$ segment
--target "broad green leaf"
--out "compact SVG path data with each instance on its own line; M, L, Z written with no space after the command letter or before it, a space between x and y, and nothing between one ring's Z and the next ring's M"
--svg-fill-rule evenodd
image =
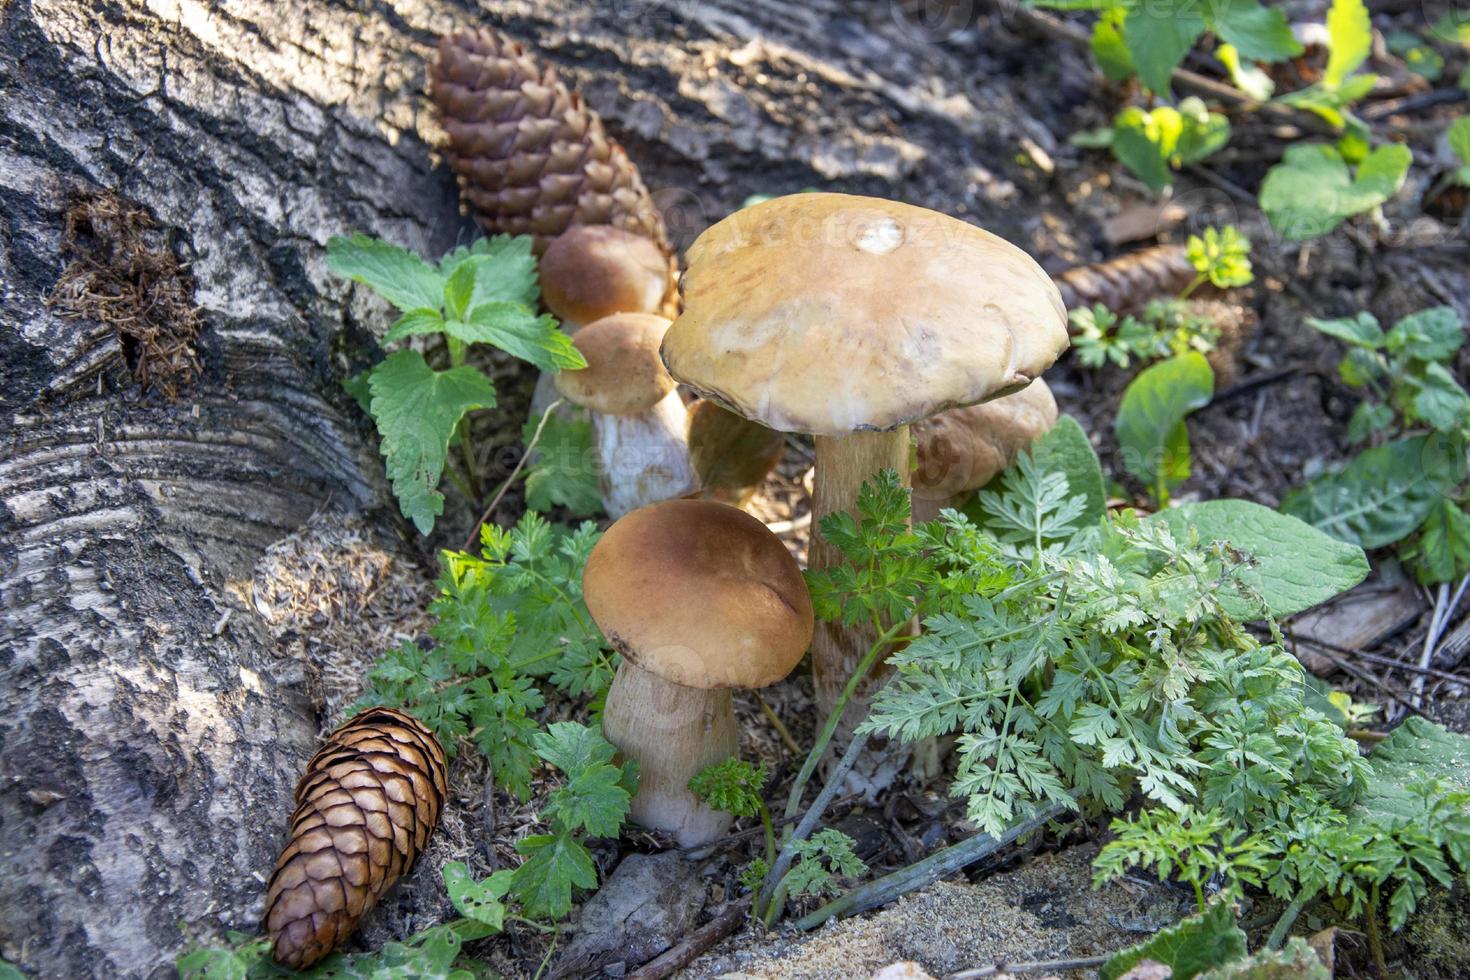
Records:
M1364 63L1371 51L1372 43L1372 25L1364 0L1334 0L1326 18L1329 35L1329 56L1322 83L1329 88L1338 88L1348 76Z
M532 742L539 756L569 776L573 776L588 768L609 763L613 760L616 750L598 731L574 722L558 722L549 726L547 730L536 735Z
M1450 148L1463 163L1470 165L1470 116L1460 116L1447 128L1446 139Z
M459 320L465 316L475 289L477 261L469 261L458 265L446 281L443 293L443 307L446 319Z
M383 340L385 344L396 342L410 336L444 332L445 319L439 309L418 308L407 312L391 325Z
M500 236L478 240L468 247L459 247L446 254L440 262L440 273L450 276L461 263L470 262L476 266L475 288L469 304L470 309L482 303L494 301L515 303L534 308L539 300L535 258L532 252L532 239L528 236Z
M495 301L478 305L471 310L467 320L447 320L444 327L446 333L466 343L485 343L499 348L546 371L584 368L588 363L574 345L570 336L561 331L555 318L548 315L537 315L528 307L514 303Z
M1264 6L1256 0L1222 0L1213 6L1213 31L1226 43L1232 46L1245 58L1258 61L1279 62L1300 54L1303 48L1295 38L1285 15L1281 10Z
M515 849L527 858L513 873L511 889L529 916L555 921L564 917L571 911L573 888L591 889L597 886L596 870L587 848L570 835L534 835L519 841Z
M502 901L509 890L513 872L509 870L498 871L483 880L475 880L464 862L449 862L443 867L442 874L450 900L462 916L490 926L497 932L502 929L506 909Z
M1150 959L1170 967L1174 980L1189 980L1207 970L1246 958L1246 934L1235 925L1232 902L1216 901L1203 912L1157 932L1149 939L1112 956L1099 971L1103 980L1116 980L1143 960Z
M1288 147L1281 162L1271 168L1262 184L1260 202L1273 227L1287 238L1298 240L1325 235L1348 217L1367 211L1387 201L1402 184L1412 158L1410 151L1401 144L1389 144L1378 148L1368 155L1354 177L1336 149L1326 144L1301 144Z
M1414 390L1412 405L1412 417L1427 423L1436 430L1443 432L1455 432L1470 416L1470 397L1447 367L1443 363L1431 362L1424 366L1422 371L1409 378L1409 384Z
M1451 581L1463 575L1470 566L1470 515L1449 498L1441 498L1424 521L1419 539L1414 543L1413 556L1417 576L1424 585Z
M631 797L623 785L623 770L615 766L602 763L577 771L565 786L554 791L542 813L543 818L562 830L571 831L582 829L594 837L611 837L617 834L629 812Z
M1134 65L1122 32L1122 27L1125 11L1120 7L1100 16L1094 25L1091 41L1092 54L1104 76L1115 83L1125 81L1134 74Z
M1250 566L1239 573L1239 580L1259 595L1264 605L1233 595L1222 595L1222 604L1231 617L1244 621L1262 618L1266 613L1278 619L1308 609L1356 585L1364 579L1370 569L1362 549L1339 540L1298 519L1246 500L1215 500L1167 508L1148 519L1167 523L1177 538L1184 541L1189 525L1197 529L1201 542L1222 541L1250 558Z
M1434 505L1466 478L1465 446L1458 440L1432 434L1402 439L1363 451L1339 471L1319 476L1287 494L1280 509L1341 539L1367 549L1387 546L1407 536L1421 525Z
M443 496L438 491L450 439L460 418L470 410L494 406L496 399L494 385L477 369L468 365L435 373L417 351L405 350L392 353L374 369L368 380L372 398L370 408L380 434L380 450L385 457L388 475L404 515L414 521L421 534L428 534L443 508Z
M1174 155L1180 165L1187 165L1204 159L1225 146L1230 138L1230 123L1224 115L1209 111L1202 100L1191 96L1181 101L1179 109L1183 124Z
M1160 191L1173 181L1169 162L1177 143L1184 124L1178 112L1171 107L1162 106L1150 112L1134 106L1123 109L1115 118L1111 146L1116 157L1153 191Z
M1106 512L1106 497L1102 471L1097 455L1081 425L1071 415L1062 415L1052 429L1033 444L1030 451L1037 468L1043 473L1060 472L1066 476L1069 495L1080 498L1083 502L1083 510L1074 523L1083 528L1096 525Z
M1454 308L1447 306L1429 308L1409 315L1396 323L1385 338L1385 345L1389 351L1428 361L1447 361L1463 344L1465 337L1464 325Z
M1375 433L1389 429L1393 424L1396 416L1392 407L1384 404L1366 401L1359 403L1350 419L1347 434L1348 442L1355 445L1362 443Z
M544 513L557 505L577 516L589 516L600 512L602 508L598 457L593 426L583 409L564 406L547 419L535 451L535 457L528 466L525 488L527 507ZM532 418L523 428L523 439L529 444L540 421Z
M1213 372L1204 356L1196 352L1189 352L1160 362L1140 372L1124 393L1114 425L1125 465L1130 472L1148 485L1164 503L1169 491L1187 478L1189 473L1189 442L1184 420L1189 413L1208 404L1213 395Z
M1352 345L1369 348L1383 347L1385 340L1385 334L1375 317L1367 311L1363 311L1352 317L1325 320L1309 317L1305 322L1314 329Z
M327 265L336 274L368 286L403 312L424 308L438 309L442 300L444 281L439 272L414 253L400 247L356 232L349 237L335 236L329 240L327 250Z
M1299 937L1293 937L1279 950L1262 949L1245 959L1213 968L1199 975L1199 980L1332 980L1333 975L1308 943Z
M1447 731L1444 727L1417 716L1409 716L1377 746L1369 757L1372 777L1367 783L1366 791L1354 809L1368 819L1384 822L1412 820L1420 811L1409 788L1413 784L1433 779L1442 780L1450 790L1470 791L1470 737Z
M1171 75L1205 30L1205 23L1199 7L1188 0L1155 0L1149 3L1137 3L1129 8L1123 27L1127 46L1140 78L1151 91L1164 96L1169 95Z

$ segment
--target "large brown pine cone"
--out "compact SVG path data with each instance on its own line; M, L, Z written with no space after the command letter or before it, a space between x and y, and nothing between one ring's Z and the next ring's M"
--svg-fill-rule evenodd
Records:
M1068 310L1101 304L1118 313L1135 312L1155 298L1177 295L1195 279L1196 271L1189 261L1185 247L1181 245L1160 245L1133 252L1105 261L1074 267L1054 277Z
M637 170L620 145L608 138L598 115L550 69L543 66L520 44L488 29L443 37L429 71L431 98L439 108L448 139L443 151L479 224L489 234L534 235L538 254L551 239L573 224L610 224L647 237L670 253L662 220Z
M279 857L268 890L264 923L276 962L300 970L321 959L356 930L359 920L416 860L437 823L447 792L446 755L431 731L402 711L380 707L363 711L332 732L321 749L313 756L295 790L296 803L289 842Z

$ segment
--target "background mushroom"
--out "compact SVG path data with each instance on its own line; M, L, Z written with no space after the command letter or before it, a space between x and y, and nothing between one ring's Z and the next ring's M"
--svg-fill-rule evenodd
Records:
M699 400L689 407L688 438L690 461L699 479L703 496L740 507L748 503L758 487L780 460L785 444L781 434L724 408L710 400Z
M561 321L562 328L570 335L583 326L616 313L645 313L672 316L677 309L676 266L657 243L645 236L610 225L580 225L569 228L551 242L537 264L543 305ZM529 415L538 419L555 397L554 376L543 372L533 394Z
M555 386L569 401L590 409L596 435L603 504L609 515L615 518L648 504L693 492L699 485L688 458L687 411L659 357L659 345L670 323L666 318L648 314L624 313L603 318L580 329L572 340L589 363L586 369L559 372Z
M639 824L671 833L683 847L715 839L727 831L731 817L707 807L688 790L688 782L701 768L737 754L737 731L730 689L764 687L785 677L801 658L813 636L812 606L799 567L781 542L760 521L736 508L710 501L673 500L636 510L610 526L591 554L584 570L584 596L592 617L623 658L606 699L602 726L607 739L640 765L640 781L630 814Z
M1039 378L1021 391L984 403L951 410L913 424L912 431L916 445L916 465L913 473L912 514L915 522L935 519L942 508L959 506L966 494L982 487L1013 462L1024 449L1055 425L1058 415L1057 405L1048 384Z
M662 355L673 377L732 410L780 431L809 433L817 437L813 519L853 507L862 483L886 467L909 480L909 422L1020 390L1047 369L1068 345L1066 314L1056 286L1028 254L983 229L932 211L891 201L828 193L804 193L781 197L735 212L700 235L688 252L682 287L684 310L665 338ZM814 686L819 709L828 711L873 639L871 631L822 622L813 645ZM839 744L864 715L876 671L837 730ZM811 565L832 566L840 557L818 534L812 542Z

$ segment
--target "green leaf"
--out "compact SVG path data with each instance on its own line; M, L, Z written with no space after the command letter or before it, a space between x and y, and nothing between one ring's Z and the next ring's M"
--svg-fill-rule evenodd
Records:
M1470 116L1462 116L1453 121L1446 131L1446 139L1450 148L1463 163L1470 165Z
M374 369L368 380L372 396L370 408L380 434L380 450L386 459L388 475L404 515L414 521L421 534L428 534L443 509L443 496L436 490L443 472L449 441L460 418L470 410L494 406L496 399L494 385L477 369L468 365L435 373L416 350L402 350L390 355Z
M477 262L470 261L457 265L445 284L443 292L443 307L446 319L455 320L464 318L476 286Z
M1032 445L1030 453L1038 469L1044 473L1060 472L1065 476L1069 494L1082 500L1082 510L1076 519L1076 524L1083 528L1098 525L1106 512L1106 495L1100 462L1082 426L1071 415L1062 415L1055 426Z
M1333 975L1307 942L1299 937L1293 937L1279 950L1263 949L1245 959L1213 968L1199 975L1199 980L1332 980Z
M689 789L697 797L713 809L729 813L737 817L749 817L759 813L763 802L762 793L768 774L764 762L758 767L748 762L733 757L703 768L690 780Z
M1398 440L1362 452L1339 471L1319 476L1287 494L1280 509L1341 539L1367 549L1387 546L1407 536L1421 525L1435 504L1466 478L1465 446L1459 440L1430 434Z
M1213 372L1204 356L1194 351L1160 362L1142 371L1126 389L1114 425L1125 465L1129 472L1143 481L1165 502L1169 491L1189 476L1189 446L1185 418L1191 412L1208 404L1213 395Z
M1228 119L1222 114L1209 111L1202 100L1194 96L1180 101L1179 110L1183 124L1172 162L1183 165L1199 162L1225 146L1229 140L1231 130Z
M1257 0L1224 0L1212 6L1214 17L1212 27L1215 33L1247 59L1269 62L1280 62L1302 53L1302 46L1294 37L1289 23L1281 9L1263 7Z
M1377 822L1413 821L1422 811L1415 801L1414 785L1429 780L1440 780L1446 788L1470 793L1470 737L1450 732L1440 725L1416 716L1409 716L1377 746L1368 758L1372 776L1355 808L1357 814Z
M1470 415L1470 397L1447 367L1439 362L1429 362L1419 373L1407 377L1408 386L1414 390L1411 418L1425 422L1438 431L1449 433L1457 430Z
M586 410L564 405L547 420L536 449L535 459L528 465L525 489L527 507L544 512L558 505L578 516L588 516L600 512L602 507L598 459L593 426L586 418ZM540 420L529 420L523 430L523 439L529 443Z
M1465 337L1464 325L1453 307L1442 306L1425 309L1409 315L1398 321L1386 336L1385 345L1389 351L1428 361L1447 361L1463 344Z
M1187 0L1156 0L1150 3L1139 3L1130 7L1124 21L1124 37L1133 62L1143 83L1155 93L1165 96L1169 94L1172 73L1205 30L1205 22L1197 6Z
M1245 934L1235 924L1231 902L1217 901L1203 912L1157 932L1149 939L1112 956L1099 971L1103 980L1116 980L1143 960L1150 959L1170 967L1174 980L1189 980L1208 969L1243 959L1247 951Z
M1243 60L1237 50L1230 44L1220 44L1214 54L1227 70L1233 83L1250 97L1261 102L1267 101L1274 92L1275 83L1267 73L1251 62Z
M502 901L509 890L513 872L509 870L498 871L483 880L476 881L469 872L468 867L464 862L448 862L442 872L449 898L456 909L463 916L489 926L497 933L502 929L506 909Z
M1091 49L1098 66L1107 79L1114 82L1123 82L1134 75L1134 65L1124 38L1122 24L1126 12L1121 6L1100 16L1094 25L1091 41Z
M1470 517L1454 502L1446 497L1437 502L1422 526L1422 532L1413 549L1417 576L1423 584L1432 584L1451 581L1463 575L1470 566Z
M1326 18L1329 35L1329 56L1322 83L1329 88L1338 88L1348 76L1364 63L1371 52L1372 44L1372 28L1368 10L1363 0L1334 0Z
M511 890L530 917L554 921L565 917L571 911L573 888L591 889L597 886L596 868L586 847L570 835L531 835L515 844L517 851L528 858L512 873Z
M549 315L536 315L531 309L519 304L496 301L480 304L472 309L467 320L452 319L445 322L444 331L464 343L486 343L499 348L546 371L586 368L587 362L573 344L571 337L560 330L557 321Z
M560 722L550 725L546 731L537 735L534 740L535 751L544 760L569 775L575 775L593 767L610 763L616 754L616 749L596 730L574 722Z
M1297 144L1287 148L1282 161L1270 169L1261 188L1260 203L1274 228L1288 238L1298 240L1325 235L1348 217L1367 211L1387 201L1401 186L1412 159L1410 150L1401 144L1382 145L1367 156L1354 177L1336 149L1326 144Z
M440 273L448 278L460 265L468 262L476 267L475 288L469 304L470 309L482 303L496 301L512 303L534 308L539 300L535 258L532 252L533 239L529 236L500 236L478 240L468 247L459 247L446 254L440 261Z
M1280 618L1308 609L1356 585L1366 577L1370 567L1363 552L1358 546L1342 542L1298 519L1246 500L1216 500L1178 505L1155 514L1148 520L1166 522L1179 540L1187 539L1187 527L1196 527L1201 543L1220 541L1251 558L1251 566L1239 572L1239 580L1260 596L1259 604L1241 596L1221 595L1221 603L1228 616L1244 621L1269 615Z
M1210 227L1205 229L1203 235L1191 235L1187 241L1187 255L1192 266L1213 285L1221 289L1237 288L1248 284L1254 279L1250 258L1251 241L1231 224L1221 228Z
M431 334L444 332L445 322L443 315L438 309L421 308L408 311L391 325L383 340L384 344L394 343L409 336Z
M1173 182L1168 160L1177 144L1183 124L1176 109L1165 106L1149 112L1135 106L1131 106L1121 111L1115 118L1111 146L1116 157L1152 190L1159 191Z
M1386 336L1375 317L1367 311L1363 311L1352 317L1328 320L1324 320L1308 317L1306 321L1309 326L1321 332L1355 346L1375 349L1384 346Z
M343 380L342 385L345 391L352 397L364 414L370 414L371 393L368 381L371 371L366 370Z
M368 286L403 312L425 308L439 309L445 281L436 270L414 253L395 245L356 233L349 237L335 236L329 240L327 250L327 265L336 274Z

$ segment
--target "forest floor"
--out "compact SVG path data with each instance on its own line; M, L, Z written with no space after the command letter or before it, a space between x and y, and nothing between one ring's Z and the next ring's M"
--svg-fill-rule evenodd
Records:
M1067 136L1106 124L1119 103L1113 92L1098 89L1087 52L1049 41L1045 77L1037 79L1036 42L989 17L944 42L992 84L1010 78L1009 97L1030 118L1035 150L1000 149L985 193L1015 198L1037 217L1024 244L1054 271L1156 242L1177 242L1206 225L1236 224L1253 239L1256 282L1230 296L1260 324L1241 346L1234 375L1189 422L1195 466L1179 497L1246 498L1273 507L1310 469L1350 455L1345 431L1356 398L1336 374L1341 349L1304 325L1305 318L1344 316L1369 309L1385 324L1427 306L1450 304L1470 319L1470 255L1464 202L1426 202L1432 175L1405 189L1385 208L1383 228L1359 222L1312 243L1285 242L1270 230L1250 194L1285 145L1267 118L1238 115L1229 149L1180 175L1173 197L1179 209L1160 215L1151 195L1104 152L1071 147ZM695 964L692 976L856 977L896 960L917 960L934 975L1002 959L1034 959L1105 952L1126 945L1188 909L1184 891L1143 881L1125 881L1093 894L1088 866L1101 826L1085 824L1034 839L1027 848L910 897L887 911L793 938L746 927ZM406 565L352 521L324 517L272 549L259 566L248 597L277 628L277 653L303 665L316 689L326 719L356 698L363 672L379 651L425 633L432 564ZM1416 670L1433 610L1432 596L1406 579L1389 554L1374 554L1374 574L1357 590L1284 626L1301 640L1301 657L1314 674L1395 714L1415 710L1458 731L1470 732L1470 602L1463 602L1445 630L1429 675ZM538 800L525 804L483 789L488 781L473 753L460 754L444 825L415 874L384 901L421 926L449 912L435 883L443 861L467 858L487 869L515 863L514 841L532 830ZM858 840L860 856L878 873L968 834L961 803L944 797L941 785L899 784L876 807L839 799L828 819ZM1111 426L1128 373L1087 369L1068 355L1046 376L1060 403L1090 433L1110 475L1121 478ZM1376 135L1409 143L1421 163L1436 159L1436 137L1464 106L1413 100L1431 88L1407 77L1397 113L1387 98L1364 107ZM687 932L738 898L738 872L757 844L750 836L696 859L675 901L704 910L679 926ZM751 507L763 520L799 525L784 536L796 555L805 555L809 445L793 438L784 460ZM1420 914L1392 954L1416 959L1422 977L1470 975L1470 963L1446 953L1436 922L1453 922L1464 891ZM742 755L769 762L778 799L798 763L751 696L741 696ZM814 726L809 677L803 669L763 695L798 744L809 744ZM548 949L545 936L513 929L485 954L510 975L532 975ZM628 853L654 853L661 842L634 834L596 850L604 876ZM1135 240L1109 242L1106 231L1123 214L1145 227ZM616 977L626 968L613 949L598 960ZM513 522L519 505L512 493L494 519ZM370 947L383 939L370 919L359 940ZM1470 377L1469 347L1458 354L1457 377ZM332 547L302 546L302 536L325 536ZM313 553L339 559L332 569L312 565ZM1350 961L1360 939L1342 937Z

